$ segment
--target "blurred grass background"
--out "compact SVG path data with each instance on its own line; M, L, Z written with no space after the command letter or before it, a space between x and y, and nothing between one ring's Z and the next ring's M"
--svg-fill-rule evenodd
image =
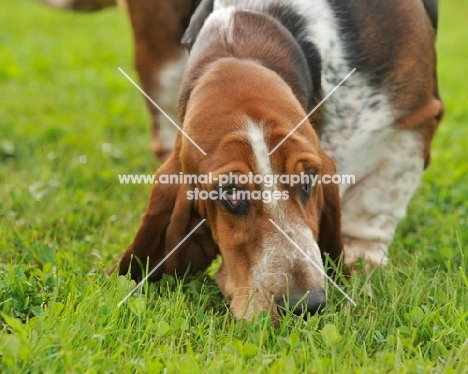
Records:
M119 66L136 78L133 67L131 30L125 13L116 9L86 15L54 11L30 0L7 0L0 13L0 310L6 313L0 336L0 372L156 372L160 370L196 372L198 366L217 370L245 371L390 372L398 365L400 372L467 372L467 267L468 151L468 47L467 40L468 0L442 0L438 41L440 90L447 112L433 143L432 161L400 227L391 250L392 264L371 274L365 273L354 275L348 288L360 306L353 311L340 303L340 296L334 294L325 314L307 324L286 320L278 331L270 331L267 317L258 325L249 327L233 322L214 283L199 277L183 286L168 279L168 290L161 286L162 297L155 296L157 288L130 303L129 310L114 311L114 307L131 284L114 276L108 280L102 273L114 264L135 233L148 198L150 185L119 185L117 174L153 173L158 164L150 150L149 120L142 96L117 70Z

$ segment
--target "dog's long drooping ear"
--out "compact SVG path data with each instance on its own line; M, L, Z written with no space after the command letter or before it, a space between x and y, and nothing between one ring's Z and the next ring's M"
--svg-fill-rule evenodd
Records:
M157 265L201 222L202 218L195 212L193 203L187 199L187 191L191 186L159 183L153 185L148 205L140 226L134 240L125 252L116 267L110 271L112 272L118 267L119 275L126 275L130 270L132 279L141 280L147 269L149 273ZM218 253L218 248L213 241L211 232L207 226L203 223L148 279L154 281L160 279L163 273L183 275L190 266L190 271L201 271L207 268ZM169 176L174 175L179 176L181 169L177 144L176 148L171 156L160 168L156 174L156 180L163 175Z
M181 43L190 51L200 31L209 15L213 12L214 4L214 0L201 0L196 9L190 20L189 25L182 38Z
M343 247L341 233L341 206L339 192L339 187L337 184L333 183L326 184L322 183L323 202L322 203L321 215L319 229L319 239L318 243L319 247L323 253L327 253L331 259L337 263L343 252ZM320 150L320 155L322 163L322 176L327 175L332 176L336 174L336 168L333 160L322 150Z

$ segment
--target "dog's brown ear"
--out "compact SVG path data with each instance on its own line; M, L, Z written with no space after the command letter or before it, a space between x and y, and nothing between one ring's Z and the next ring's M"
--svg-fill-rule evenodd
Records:
M191 18L189 25L182 38L181 43L190 51L197 37L205 22L208 17L213 11L214 4L214 0L201 0L194 13Z
M187 192L190 187L182 184L160 184L153 184L148 205L146 211L134 240L125 252L117 265L111 272L118 268L119 274L124 275L130 271L132 279L141 280L146 271L150 272L201 222L202 218L194 210L194 205L187 197ZM150 276L150 280L159 280L163 273L183 275L189 267L193 271L200 271L206 269L218 253L218 249L213 240L208 226L204 223ZM171 156L160 168L156 174L156 180L162 175L179 175L181 168L177 147Z
M337 262L342 254L343 253L343 249L341 233L341 205L339 193L339 185L332 183L327 184L321 183L322 189L323 197L319 230L319 239L318 243L319 247L323 253L327 253L333 261ZM336 169L334 161L322 150L320 150L320 155L322 163L322 176L327 175L332 176L336 174Z

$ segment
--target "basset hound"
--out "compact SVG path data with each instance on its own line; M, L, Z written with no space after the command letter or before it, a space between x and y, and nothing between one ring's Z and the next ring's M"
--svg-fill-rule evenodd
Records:
M288 192L289 199L267 203L251 200L239 200L232 190L264 190L269 188L251 183L227 186L228 200L187 200L187 191L196 189L211 191L220 187L215 183L198 183L190 185L154 184L147 209L135 238L118 264L120 275L131 271L132 278L141 279L146 268L152 269L202 221L206 220L150 278L156 281L164 273L204 270L219 253L223 259L216 279L235 317L250 319L262 310L278 316L287 294L294 313L315 312L325 305L323 255L337 262L343 251L345 268L352 271L357 258L364 258L366 266L374 267L388 263L388 246L430 159L430 143L444 112L438 90L434 42L437 13L432 0L362 0L358 1L338 0L201 0L182 39L191 52L188 58L179 48L170 48L164 61L180 61L167 67L173 71L185 67L181 83L178 112L183 133L177 133L174 150L156 173L156 177L165 174L262 174L355 175L354 184L274 185L275 189ZM152 53L136 39L138 71ZM296 130L291 132L332 90L332 95ZM354 73L335 91L336 85L354 69ZM161 63L151 70L161 74ZM186 1L186 10L194 6L193 1ZM138 3L129 1L129 8Z

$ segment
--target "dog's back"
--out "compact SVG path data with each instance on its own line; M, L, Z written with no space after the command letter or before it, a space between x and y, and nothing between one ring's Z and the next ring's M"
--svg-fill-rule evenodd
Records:
M269 15L286 28L299 47L309 70L300 76L306 92L312 93L312 99L299 101L306 102L305 109L309 110L338 84L347 74L356 69L349 79L324 103L324 117L320 129L322 147L336 161L338 174L355 176L355 185L340 185L343 208L343 230L347 263L351 267L357 257L367 257L370 265L375 266L387 262L387 250L399 220L405 215L406 207L429 161L431 139L444 111L439 97L436 75L436 56L434 46L435 30L421 0L397 0L390 2L379 0L346 1L342 0L292 0L286 3L280 1L220 0L216 1L206 0L200 4L183 39L189 47L195 43L195 55L189 59L189 64L201 54L210 54L210 42L222 34L227 43L223 53L239 56L247 50L251 58L259 60L256 50L245 46L249 41L245 13ZM266 28L259 27L249 32L264 33L266 38L273 37ZM267 48L256 46L262 54Z

